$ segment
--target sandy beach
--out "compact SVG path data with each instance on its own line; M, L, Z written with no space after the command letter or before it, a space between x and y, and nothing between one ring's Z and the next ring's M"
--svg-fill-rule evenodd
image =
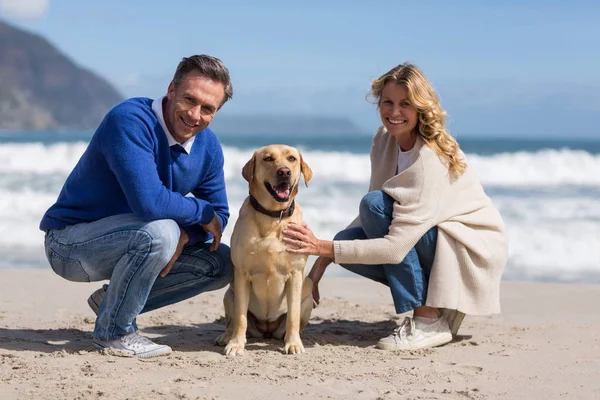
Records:
M322 303L313 313L310 324L302 335L307 353L293 356L283 354L281 341L250 341L244 356L232 358L224 356L221 348L213 345L213 341L223 330L222 290L201 295L188 301L140 316L138 323L143 334L172 346L174 351L170 356L144 360L96 351L91 342L94 315L86 303L87 296L100 284L69 283L47 270L10 270L0 270L0 399L374 399L596 399L600 398L600 315L596 305L600 303L600 286L541 283L504 282L502 288L503 314L489 317L467 317L455 341L443 347L410 353L381 351L374 347L377 339L388 334L403 317L394 314L390 296L386 287L363 279L325 277L321 285Z

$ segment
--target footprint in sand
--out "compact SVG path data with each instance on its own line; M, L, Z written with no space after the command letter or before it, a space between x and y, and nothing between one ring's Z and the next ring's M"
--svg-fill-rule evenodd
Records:
M460 369L475 372L482 372L483 370L483 368L479 366L467 365L459 365L456 363L449 363L448 365L452 367L454 369Z

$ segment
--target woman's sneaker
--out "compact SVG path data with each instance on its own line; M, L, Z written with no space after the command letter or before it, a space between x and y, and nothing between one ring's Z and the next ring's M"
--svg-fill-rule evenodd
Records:
M140 358L149 358L171 354L172 350L169 346L156 344L149 339L138 334L138 332L134 332L115 340L106 341L94 338L93 342L95 346L101 349L116 349Z
M447 320L449 326L452 334L456 335L465 317L465 314L461 312L454 309L441 309L443 317Z
M377 348L385 350L414 350L439 346L443 345L452 341L452 334L446 319L443 315L435 322L431 324L416 322L410 317L406 317L401 325L390 335L384 338L380 339L376 346Z

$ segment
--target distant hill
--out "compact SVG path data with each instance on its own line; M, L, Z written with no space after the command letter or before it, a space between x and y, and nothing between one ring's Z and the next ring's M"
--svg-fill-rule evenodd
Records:
M122 95L104 79L91 72L77 66L45 39L35 34L29 33L0 21L0 128L14 130L29 129L33 130L46 129L94 129L109 109L123 99Z
M74 64L71 60L41 36L24 31L0 20L0 129L11 130L86 130L95 129L108 110L122 100L123 96L103 78ZM220 112L210 126L220 134L266 134L337 135L360 134L365 131L347 118L303 115L268 115L260 114L234 115Z
M310 116L294 115L239 115L217 114L211 125L211 129L220 134L301 134L310 135L361 134L364 130L347 118L339 117Z

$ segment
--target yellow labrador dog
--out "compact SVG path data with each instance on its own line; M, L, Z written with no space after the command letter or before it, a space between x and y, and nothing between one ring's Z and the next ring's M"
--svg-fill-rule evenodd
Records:
M284 339L284 351L291 355L305 352L299 333L307 324L313 307L312 290L312 280L303 277L307 256L286 252L286 245L283 241L281 232L289 222L302 224L302 210L295 200L301 173L307 186L313 174L297 149L283 145L270 145L257 150L242 170L242 175L249 183L249 196L242 205L231 238L231 255L234 268L234 280L224 296L224 303L226 319L226 331L216 339L217 344L225 346L225 355L243 355L247 335L251 337Z

